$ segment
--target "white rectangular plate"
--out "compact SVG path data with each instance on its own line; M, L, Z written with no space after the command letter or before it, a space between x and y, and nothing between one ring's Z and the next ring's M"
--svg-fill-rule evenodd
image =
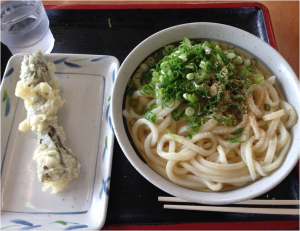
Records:
M1 85L1 216L1 229L25 230L34 229L68 230L79 229L100 229L104 224L106 216L109 192L114 138L111 120L110 101L115 75L119 67L119 62L115 57L98 55L60 54L51 54L45 55L46 60L53 62L56 66L54 78L59 81L60 95L67 101L58 111L58 125L63 127L66 134L67 146L71 148L81 164L81 170L78 178L72 180L59 194L51 194L50 188L45 192L41 191L43 184L39 182L36 171L36 162L32 159L37 143L37 136L33 131L22 132L18 130L19 123L26 118L26 111L23 100L15 96L15 88L19 78L22 59L22 54L17 54L10 59L7 65Z

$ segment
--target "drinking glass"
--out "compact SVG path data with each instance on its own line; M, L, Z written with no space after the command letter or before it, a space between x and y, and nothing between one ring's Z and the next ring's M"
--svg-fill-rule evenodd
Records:
M24 0L22 1L5 1L1 3L1 42L5 44L13 54L20 53L31 53L36 51L39 49L44 53L49 53L52 51L54 44L54 40L53 36L49 27L49 21L46 12L42 3L40 0Z

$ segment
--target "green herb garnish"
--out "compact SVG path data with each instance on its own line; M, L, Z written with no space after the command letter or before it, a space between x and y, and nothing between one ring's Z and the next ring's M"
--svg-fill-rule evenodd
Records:
M270 111L271 107L270 108L270 104L265 104L264 106L264 110L269 111Z
M235 143L240 142L238 143L243 143L247 141L247 135L244 133L241 134L235 138L230 139L226 140L231 143Z
M199 130L208 119L206 118L212 118L224 126L236 126L240 120L236 118L248 113L248 108L245 100L247 96L253 92L252 83L260 84L264 80L264 76L258 73L255 66L257 63L257 59L251 59L251 66L244 66L244 59L237 54L234 47L229 45L227 50L222 50L220 42L214 41L194 42L185 37L179 45L169 45L160 50L145 60L145 62L149 67L148 69L137 73L135 77L140 82L142 86L139 91L143 96L149 96L155 98L161 98L161 107L173 108L177 101L181 102L180 108L174 109L171 114L172 118L176 121L184 117L188 120L190 124L186 135L191 139L192 137L191 131ZM139 106L135 109L150 121L155 122L158 116L150 110L154 109L152 107L146 111ZM128 83L127 94L132 97L133 92L137 90L137 86L132 79L132 81ZM244 131L239 129L233 134L239 134ZM240 137L237 142L241 142Z

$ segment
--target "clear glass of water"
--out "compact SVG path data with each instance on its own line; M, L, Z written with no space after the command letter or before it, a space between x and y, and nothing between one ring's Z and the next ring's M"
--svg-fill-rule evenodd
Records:
M21 1L5 1L1 3L1 42L5 44L13 54L20 53L31 53L36 51L39 49L44 53L49 53L52 51L54 44L54 39L49 27L49 21L46 12L42 3L40 0L25 0Z

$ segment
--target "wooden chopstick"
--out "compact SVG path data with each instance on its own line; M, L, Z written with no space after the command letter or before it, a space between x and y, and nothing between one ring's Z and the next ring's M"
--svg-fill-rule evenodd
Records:
M167 209L192 210L203 211L228 212L243 213L269 214L292 215L299 215L299 209L285 208L260 208L238 207L215 206L189 205L176 205L164 204L164 208ZM240 202L232 205L238 205L236 204L243 205L299 205L299 200L247 200L249 201ZM158 197L158 201L167 202L175 202L194 203L189 201L174 197Z
M298 200L249 200L245 201L236 203L234 204L249 205L299 205L300 201ZM160 196L162 197L158 197L158 201L165 202L178 202L191 203L195 203L175 197L164 197Z
M288 209L278 208L280 209L274 208L257 208L237 207L227 207L207 206L200 206L180 205L164 205L165 210L166 209L171 209L188 210L207 211L224 212L245 213L267 214L271 214L292 215L299 215L299 209Z

